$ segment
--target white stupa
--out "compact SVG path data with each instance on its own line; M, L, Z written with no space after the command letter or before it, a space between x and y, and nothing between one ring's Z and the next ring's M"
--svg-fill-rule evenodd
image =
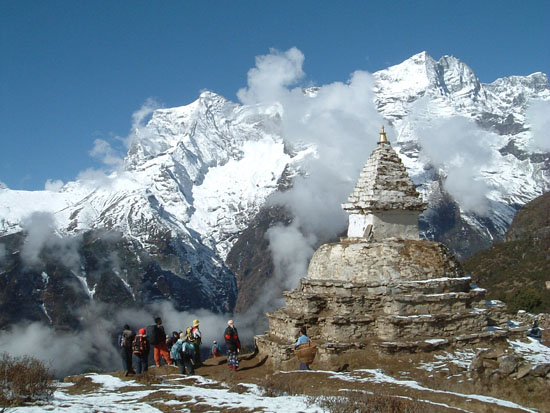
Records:
M410 178L403 163L388 141L383 126L377 148L372 152L360 175L357 183L347 202L341 206L350 213L348 232L348 238L362 238L374 241L390 238L409 239L419 239L418 218L419 214L426 209L427 204L423 201Z

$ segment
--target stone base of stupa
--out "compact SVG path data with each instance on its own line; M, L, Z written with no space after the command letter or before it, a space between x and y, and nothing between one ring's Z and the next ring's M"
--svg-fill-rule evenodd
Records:
M278 368L292 367L295 363L293 348L299 329L305 326L308 335L318 346L317 362L329 367L336 358L368 348L387 353L427 351L485 341L503 340L508 335L503 305L485 301L485 290L471 286L471 278L463 275L461 267L443 244L428 241L391 239L383 242L367 242L363 240L347 239L339 243L325 244L312 256L307 277L303 278L296 289L284 293L286 306L268 314L269 328L265 335L256 337L256 344L260 353L270 356L270 361Z

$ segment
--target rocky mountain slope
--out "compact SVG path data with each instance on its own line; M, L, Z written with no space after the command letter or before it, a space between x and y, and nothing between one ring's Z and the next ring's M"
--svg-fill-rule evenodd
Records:
M496 243L490 248L480 252L466 260L463 264L465 269L481 287L487 289L489 296L506 302L510 312L514 313L521 309L534 313L545 312L550 312L550 193L546 193L530 202L519 210L506 234L504 241Z
M262 286L273 271L264 231L276 222L292 222L292 212L281 205L281 213L269 213L269 197L292 186L296 176L307 177L312 173L304 161L322 155L313 142L291 143L284 125L289 114L279 102L241 106L211 92L205 92L189 106L155 110L148 122L135 127L125 159L109 174L87 174L58 191L17 191L0 187L0 277L4 285L17 284L21 271L29 274L35 297L45 296L43 279L51 276L51 262L43 250L61 251L51 236L74 239L96 230L120 233L126 246L118 255L125 256L119 275L113 269L114 285L132 292L129 297L140 306L165 297L175 302L186 293L180 308L201 307L221 311L246 310L262 293ZM532 101L550 101L550 87L545 73L499 79L490 84L480 83L471 69L457 58L446 56L437 61L422 52L400 64L373 74L374 107L391 126L389 137L430 208L421 218L421 229L425 237L446 243L463 258L503 237L517 208L550 188L550 154L532 148L533 132L525 113ZM66 283L80 282L84 301L111 294L90 270L80 247L75 247L68 266L62 253ZM156 262L156 276L148 281L143 275L141 253ZM32 314L45 313L41 306L48 307L44 298L36 298ZM309 89L308 99L323 99L323 88ZM3 303L23 302L22 296L6 294ZM142 277L125 278L136 265ZM440 134L450 137L442 148L437 146ZM4 322L14 322L22 318L15 316ZM235 302L237 284L241 293ZM359 172L362 163L353 167Z

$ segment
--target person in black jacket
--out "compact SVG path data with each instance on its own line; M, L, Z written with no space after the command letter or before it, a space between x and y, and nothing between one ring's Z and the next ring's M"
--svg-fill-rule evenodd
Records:
M128 376L130 374L135 374L132 365L132 345L134 338L136 334L131 330L128 324L123 326L123 331L118 337L118 343L121 357L122 361L123 370L125 371L125 376Z
M225 342L227 349L228 358L227 360L227 364L229 368L235 371L237 370L239 365L238 356L241 347L240 342L238 335L237 329L235 328L233 320L228 320L228 326L224 333Z
M163 326L161 317L156 317L155 320L155 330L154 328L155 339L153 347L154 354L154 360L157 367L160 367L161 363L161 357L165 359L166 364L171 365L172 361L166 345L166 334Z

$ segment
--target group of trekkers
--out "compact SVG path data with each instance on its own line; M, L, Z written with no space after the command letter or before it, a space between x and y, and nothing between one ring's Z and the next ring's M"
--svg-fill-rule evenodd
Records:
M118 338L118 343L124 371L126 377L130 374L140 374L148 370L150 351L153 347L153 355L155 366L160 367L163 358L167 365L178 365L181 374L194 375L196 367L202 365L200 348L202 341L202 334L199 328L200 324L199 320L194 320L192 326L183 331L173 331L169 338L165 332L161 317L154 317L155 324L138 330L137 334L126 324ZM227 351L227 364L230 369L237 370L239 363L237 355L240 351L241 346L237 330L234 325L233 320L228 320L227 327L224 332L224 338ZM221 356L221 348L215 339L211 349L211 356L216 357Z

